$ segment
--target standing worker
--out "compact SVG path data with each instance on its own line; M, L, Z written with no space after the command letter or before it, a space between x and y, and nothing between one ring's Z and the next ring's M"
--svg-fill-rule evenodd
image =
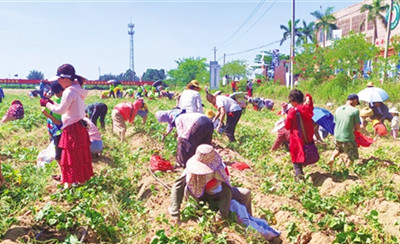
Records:
M305 99L303 93L299 90L295 89L290 92L288 99L292 107L287 111L287 118L285 122L285 128L290 131L289 146L290 153L293 165L295 171L295 175L296 179L300 181L304 180L304 176L303 167L306 161L306 157L304 149L304 145L308 142L312 142L314 134L314 127L312 119L313 115L313 103L311 95L306 94ZM304 134L302 131L301 125L304 129Z
M355 107L360 104L358 96L355 94L350 94L347 98L346 104L337 108L335 114L334 120L335 124L334 134L336 142L336 147L329 161L328 162L328 166L332 169L335 158L341 153L346 153L348 157L346 161L346 166L349 167L351 163L355 160L359 158L358 149L355 139L354 132L360 130L360 119L359 110Z
M180 109L185 109L187 114L188 113L192 113L196 112L199 113L203 113L203 109L201 97L199 92L201 89L198 81L196 80L192 80L191 82L187 84L187 89L183 91L180 97L179 103L178 106Z
M83 77L76 75L74 67L69 64L64 64L58 68L56 77L59 83L64 89L64 90L60 104L55 104L50 99L42 98L39 105L47 107L51 111L62 115L61 119L63 124L62 127L63 132L60 139L59 146L62 149L60 163L62 175L62 183L65 183L65 187L67 188L71 187L73 183L77 183L82 184L88 180L93 176L92 159L89 147L90 147L90 141L88 132L82 120L85 116L85 109L84 100L89 93L81 87L85 79Z
M114 99L115 97L115 92L114 94L115 85L113 81L111 84L110 82L109 93L109 97L113 96Z

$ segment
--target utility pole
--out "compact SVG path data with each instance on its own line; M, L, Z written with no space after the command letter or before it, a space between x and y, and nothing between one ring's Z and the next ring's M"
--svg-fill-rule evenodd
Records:
M294 79L294 75L293 73L294 69L293 64L294 66L294 62L295 50L294 52L295 44L295 0L292 0L292 16L291 37L290 56L290 85L291 89L293 89Z
M216 51L217 51L216 47L213 48L214 56L214 61L216 61Z
M226 55L226 53L224 53L223 56L223 67L225 65Z
M132 72L131 79L133 82L135 74L134 67L134 47L133 36L135 32L133 29L135 25L132 22L128 24L129 31L128 29L128 34L130 37L130 68Z
M385 63L384 70L383 82L387 81L386 80L387 72L388 54L388 50L390 39L391 25L392 19L393 1L393 0L390 1L389 14L387 26L386 40L384 56Z

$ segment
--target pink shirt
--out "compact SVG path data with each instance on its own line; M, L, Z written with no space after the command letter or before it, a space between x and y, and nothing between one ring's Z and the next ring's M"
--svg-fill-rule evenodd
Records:
M192 129L195 124L198 120L198 119L202 117L207 117L203 114L199 113L185 113L178 116L175 121L178 137L183 138L187 140L189 137Z
M47 103L46 106L50 111L63 115L61 118L63 125L61 129L67 128L66 127L75 123L85 117L85 107L84 100L89 92L81 88L80 84L75 84L70 86L64 90L60 104L55 104Z
M102 138L100 133L98 129L95 125L89 118L85 117L83 120L88 123L89 127L88 132L90 139L90 141L102 141Z

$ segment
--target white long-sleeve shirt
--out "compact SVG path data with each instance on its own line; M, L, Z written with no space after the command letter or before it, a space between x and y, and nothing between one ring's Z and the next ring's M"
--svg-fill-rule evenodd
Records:
M393 116L391 123L391 128L394 129L399 129L400 125L400 120L398 116Z
M64 90L60 104L55 104L47 103L46 106L50 111L63 115L61 118L63 125L61 129L67 128L66 127L75 123L85 117L85 107L84 100L89 92L81 88L79 84L75 84L70 86Z
M179 102L179 108L187 110L186 111L186 113L192 113L196 112L199 113L203 113L203 109L202 104L200 93L194 90L188 89L182 92Z

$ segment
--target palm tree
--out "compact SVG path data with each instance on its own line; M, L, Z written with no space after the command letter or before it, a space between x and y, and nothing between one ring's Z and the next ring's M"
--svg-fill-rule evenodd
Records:
M280 45L282 45L286 40L291 38L292 22L290 19L288 22L288 26L280 25L280 27L283 31L284 29L283 37L280 42ZM294 24L295 28L294 33L295 31L295 36L300 37L301 36L300 29L296 27L297 25L300 21L301 20L297 19ZM296 42L296 45L299 45L300 43L300 42L299 38L298 38Z
M337 27L335 23L336 21L336 17L332 14L333 10L333 7L329 7L323 12L321 8L321 10L317 10L311 13L309 13L317 19L315 26L316 31L321 29L323 33L323 47L325 47L325 41L328 34L331 30L333 30L337 29Z
M387 27L387 21L385 17L380 13L387 10L386 9L390 6L388 4L382 5L384 1L380 0L373 0L373 1L370 5L368 4L363 4L360 10L360 12L364 13L362 12L368 11L367 21L372 21L373 25L374 33L372 40L372 44L375 44L375 41L378 36L377 35L377 19L380 19L386 29Z
M315 30L314 26L315 24L314 22L310 22L308 25L303 19L303 27L299 30L301 34L301 38L303 43L308 43L308 38L312 43L314 40L314 34Z

